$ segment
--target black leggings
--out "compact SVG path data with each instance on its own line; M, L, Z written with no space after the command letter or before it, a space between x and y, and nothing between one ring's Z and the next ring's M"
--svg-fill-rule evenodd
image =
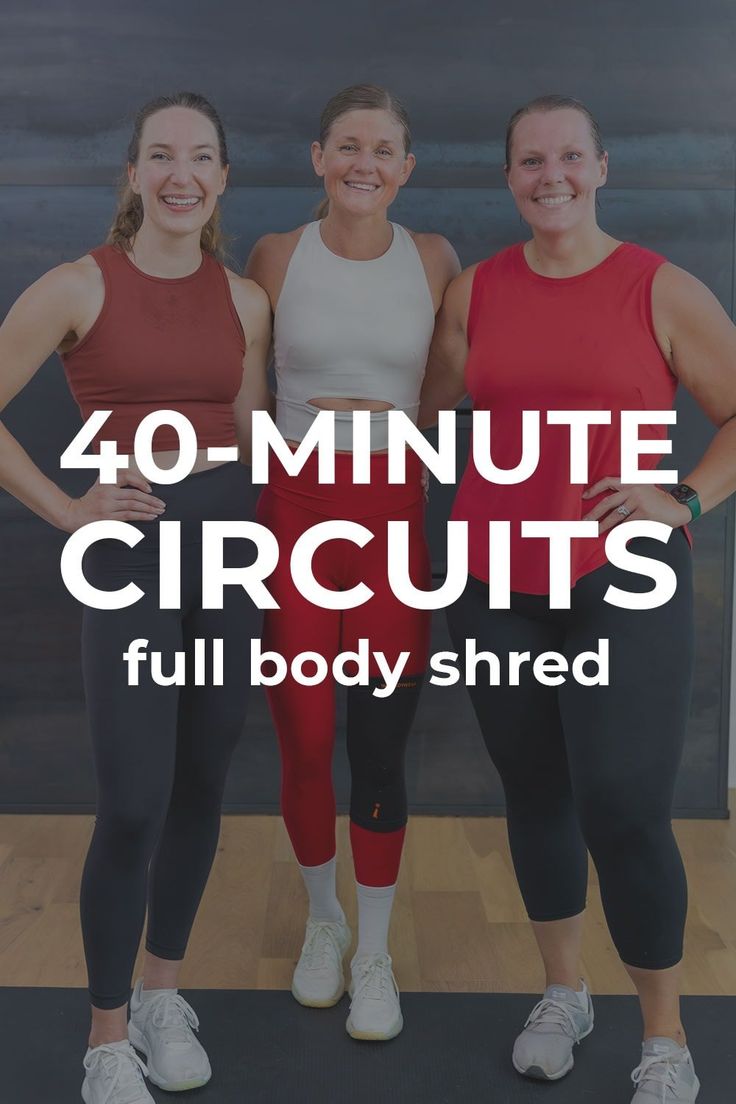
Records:
M83 671L98 787L96 823L81 882L81 917L92 1005L115 1009L128 1001L131 975L140 940L148 900L147 950L164 959L182 959L217 846L222 795L231 754L242 730L249 691L248 656L250 639L259 632L259 614L241 586L226 586L222 611L201 609L201 521L251 520L255 499L248 468L234 462L198 473L173 486L154 485L153 491L167 506L161 520L179 520L182 525L182 610L160 610L158 603L158 521L138 524L146 536L133 550L116 541L98 542L85 555L86 578L101 589L119 589L131 580L147 592L138 602L120 611L84 610L82 645ZM174 673L174 651L186 651L187 683L184 687L156 685L150 675L150 661L140 666L140 686L129 686L123 655L132 639L147 638L147 652L161 651L164 675ZM223 638L224 686L213 686L209 669L206 686L193 686L192 647L196 639ZM250 541L227 541L225 559L227 566L245 565L255 558Z
M561 652L570 660L581 651L596 650L599 638L610 638L610 685L589 687L574 682L571 674L560 687L545 687L532 677L530 665L522 666L519 687L478 685L468 688L489 754L501 776L506 796L509 840L515 869L528 914L535 921L557 920L577 915L585 908L588 849L597 867L604 910L613 940L624 962L636 968L665 969L680 961L687 902L685 873L671 827L671 808L688 713L693 653L691 555L683 532L674 530L667 545L643 537L629 542L630 550L669 563L677 573L678 589L667 605L648 611L628 611L602 601L610 583L632 592L650 590L653 582L606 564L580 579L573 589L571 610L549 610L547 596L514 593L510 611L488 610L487 585L472 578L459 602L448 611L450 632L462 658L465 638L476 638L478 648L504 655L510 651L530 651L532 658L548 649ZM489 668L479 665L477 682Z

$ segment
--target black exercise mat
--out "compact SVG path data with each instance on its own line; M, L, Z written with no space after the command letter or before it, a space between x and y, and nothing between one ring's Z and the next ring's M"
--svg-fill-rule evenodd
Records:
M634 997L595 997L596 1030L576 1051L576 1065L572 1074L559 1083L535 1083L517 1076L508 1060L513 1039L537 997L514 995L403 993L402 1000L406 1026L399 1038L389 1043L358 1043L344 1033L347 999L331 1010L305 1010L285 991L196 991L187 994L202 1021L201 1037L216 1073L208 1086L175 1098L200 1104L477 1104L629 1104L633 1091L628 1074L639 1058L639 1017ZM87 1024L86 994L80 989L0 988L2 1104L78 1104ZM684 999L684 1016L702 1087L697 1104L732 1104L736 1048L736 997L690 997ZM172 1101L172 1095L153 1090L155 1101Z

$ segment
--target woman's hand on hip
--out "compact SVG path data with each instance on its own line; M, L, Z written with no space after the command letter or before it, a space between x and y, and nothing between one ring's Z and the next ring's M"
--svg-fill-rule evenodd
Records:
M599 533L604 533L624 521L657 521L676 528L691 522L691 514L688 507L678 502L667 492L653 484L625 484L615 477L605 477L583 491L583 499L590 499L609 491L582 520L599 521Z
M80 498L69 500L64 530L72 533L84 525L97 521L110 520L130 522L152 521L159 517L165 509L165 503L151 493L151 485L139 474L129 469L118 472L117 484L101 484L99 480Z

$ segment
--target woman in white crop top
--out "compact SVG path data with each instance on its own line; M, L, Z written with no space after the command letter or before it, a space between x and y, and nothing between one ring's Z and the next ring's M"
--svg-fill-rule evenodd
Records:
M313 165L327 192L319 220L285 234L269 234L256 244L245 271L268 292L274 314L274 351L277 380L277 423L283 435L296 446L321 410L334 410L337 454L335 484L319 484L314 453L298 475L290 476L273 460L257 518L278 536L280 563L268 584L280 608L266 613L265 646L291 659L303 650L317 651L330 663L338 651L357 650L364 639L371 657L370 684L348 689L347 746L351 769L350 835L357 883L359 931L357 950L351 964L349 1032L356 1039L390 1039L400 1032L403 1021L386 941L407 816L403 767L405 748L427 661L430 614L403 606L392 594L386 578L387 521L409 522L411 575L416 586L429 586L430 568L423 528L424 501L419 463L410 455L405 484L389 484L386 453L388 410L399 409L414 421L434 319L447 284L460 269L452 246L437 234L414 234L387 220L387 209L414 168L407 115L387 91L368 85L345 89L330 101L322 114L320 140L312 144ZM291 989L298 1002L313 1007L333 1006L344 994L343 959L352 938L335 891L335 800L332 783L335 709L332 680L306 687L290 677L268 692L282 754L282 811L310 899L306 937ZM288 565L293 544L307 528L329 519L355 520L374 534L362 550L340 539L321 546L312 562L316 579L328 589L343 590L364 582L374 593L364 605L340 612L310 604L293 585ZM368 485L352 484L352 411L371 411L371 479ZM409 653L393 693L376 696L385 683L373 654L381 651L392 666Z

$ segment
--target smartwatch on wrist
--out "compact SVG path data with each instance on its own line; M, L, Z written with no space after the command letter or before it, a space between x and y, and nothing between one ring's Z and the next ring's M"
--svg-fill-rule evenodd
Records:
M687 506L691 513L691 520L697 519L701 513L701 504L697 492L691 487L684 483L680 483L669 491L670 495L679 503Z

